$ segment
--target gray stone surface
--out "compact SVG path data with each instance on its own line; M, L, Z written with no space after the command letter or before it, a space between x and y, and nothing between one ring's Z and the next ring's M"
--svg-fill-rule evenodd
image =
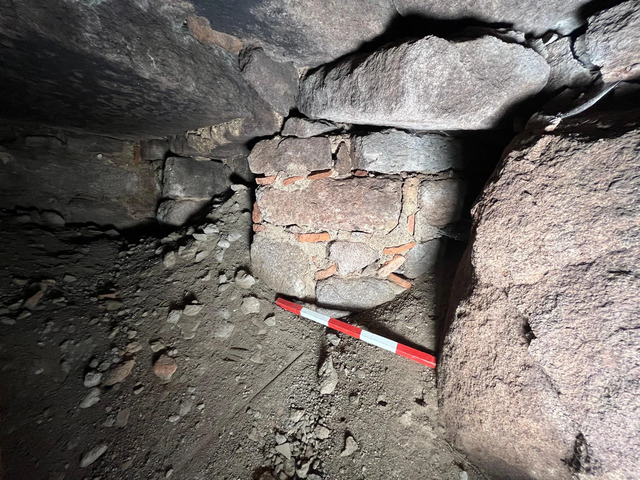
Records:
M222 194L228 189L230 184L227 171L221 162L213 161L200 161L190 158L169 157L165 163L164 174L163 197L173 199L209 200L214 196Z
M271 239L262 234L258 234L254 238L251 248L251 258L252 272L270 288L279 293L302 299L314 297L314 275L316 268L313 264L310 257L299 246L286 242Z
M371 278L347 279L332 277L317 283L316 294L317 304L322 307L340 310L346 310L354 312L363 310L377 306L392 300L396 295L393 284L385 280Z
M466 186L463 180L455 179L436 180L434 181L429 180L422 182L419 189L418 204L419 210L416 215L416 234L419 238L427 240L422 234L422 230L429 231L428 226L441 227L458 220L464 204Z
M419 172L430 173L437 173L449 169L459 169L463 167L465 150L462 140L454 137L435 134L413 134L392 129L356 137L352 140L354 147L354 168L381 173Z
M545 58L551 69L548 83L544 90L551 91L559 90L564 87L575 88L582 88L586 87L594 81L596 75L591 73L589 69L582 65L574 56L572 52L571 37L561 37L552 42L537 49L536 50Z
M301 138L307 138L317 136L326 133L334 131L341 128L331 122L320 120L310 120L305 118L291 117L285 123L281 135L284 136L291 136Z
M54 2L43 0L17 0L0 5L0 56L3 60L0 70L0 110L4 118L19 118L48 124L71 127L132 139L177 133L206 125L212 125L251 115L260 98L241 76L236 56L214 44L199 42L184 22L194 11L189 2L166 2L162 0L145 0Z
M141 159L146 161L163 160L168 152L169 148L168 141L165 139L153 139L149 140L141 141L140 144L141 154L140 152Z
M247 143L254 138L269 136L280 130L282 119L262 98L256 100L253 112L246 117L235 119L215 125L202 127L169 137L171 151L175 154L187 157L200 157L218 159L226 159L241 155L249 155L249 150Z
M304 190L279 190L271 188L259 189L256 195L258 204L264 221L280 226L295 225L314 231L334 230L389 233L398 223L401 207L401 185L398 180L367 178L355 178L346 180L323 179L314 181Z
M394 0L395 5L401 15L421 15L434 20L457 20L465 18L469 18L488 23L497 23L510 25L515 29L540 36L550 30L558 31L563 34L569 34L585 22L580 9L589 3L589 0L460 0L445 2L437 0Z
M600 12L589 18L587 31L585 35L587 51L593 64L600 66L604 82L613 82L619 80L630 80L640 77L640 50L638 46L640 42L640 6L636 0L629 0L609 9Z
M640 130L610 133L601 127L592 138L579 127L562 126L551 135L522 137L510 148L474 209L475 236L459 270L453 297L451 327L445 339L439 371L442 419L452 443L494 478L527 479L634 479L640 467L640 415L640 354L640 277L637 272L640 253L640 200L637 193L640 189Z
M430 273L433 273L437 262L440 256L443 247L442 240L435 239L424 243L419 243L405 254L406 261L401 268L401 271L407 278L414 279Z
M364 243L358 242L337 241L330 244L330 259L337 264L339 273L343 274L347 274L360 271L378 259L380 254Z
M276 62L267 55L262 48L251 48L242 52L240 59L241 70L245 79L274 110L284 117L288 116L290 109L295 106L295 99L298 89L298 73L292 62Z
M230 3L225 0L194 0L197 13L209 20L213 29L233 35L252 44L260 45L275 58L282 58L284 62L291 60L298 66L315 66L328 62L357 49L365 42L371 40L384 32L389 22L397 13L391 0L370 0L365 5L359 0L308 0L301 2L274 0L241 0Z
M332 166L332 159L330 141L326 138L319 137L317 138L301 139L289 137L276 137L269 140L264 140L256 144L248 158L251 172L268 175L272 175L282 172L286 172L287 176L304 175L312 171L328 169Z
M201 211L209 202L205 200L163 200L157 208L156 218L159 223L171 226L181 226L185 224L196 214Z
M542 57L533 51L522 46L490 37L455 43L436 37L426 37L419 40L381 49L363 58L352 58L315 70L302 80L298 109L309 118L322 118L339 122L428 130L476 130L493 128L500 124L518 103L536 94L546 85L549 74L549 67Z
M17 139L0 148L0 207L10 209L18 207L28 207L56 212L68 223L81 223L90 222L101 225L110 225L120 228L132 227L140 223L153 220L159 193L155 183L155 166L147 162L141 162L135 144L103 137L82 135L56 130L41 128L37 134L14 130Z

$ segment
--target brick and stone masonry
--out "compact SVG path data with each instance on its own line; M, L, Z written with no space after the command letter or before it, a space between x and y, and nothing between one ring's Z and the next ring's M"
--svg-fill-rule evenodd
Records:
M271 288L283 295L314 302L321 307L349 312L366 309L391 300L412 285L412 280L432 271L440 249L441 228L458 219L464 201L465 185L459 174L465 149L461 140L435 134L411 134L396 129L362 135L337 134L307 138L277 137L259 142L249 156L250 169L257 177L258 186L253 214L254 236L251 252L254 272Z

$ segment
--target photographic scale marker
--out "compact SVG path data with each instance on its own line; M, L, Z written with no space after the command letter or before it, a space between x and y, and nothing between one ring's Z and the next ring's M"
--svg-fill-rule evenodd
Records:
M432 368L436 367L436 358L429 354L408 346L375 334L371 333L360 328L311 310L307 308L282 298L278 298L275 303L285 310L301 316L310 320L358 339L370 344L397 354Z

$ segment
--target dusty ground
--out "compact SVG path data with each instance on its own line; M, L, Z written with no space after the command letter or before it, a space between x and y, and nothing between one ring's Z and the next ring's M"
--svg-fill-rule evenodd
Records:
M249 272L250 192L240 186L238 191L200 226L158 238L124 238L113 231L85 228L44 229L14 216L3 216L0 285L0 475L1 479L235 479L280 478L337 479L482 479L443 439L438 425L434 370L339 334L333 335L320 326L283 311L273 304L275 296L259 282L235 281L238 270ZM438 307L445 293L442 282L428 279L392 304L350 319L373 331L435 350ZM154 362L162 356L174 358L178 369L167 382L154 375ZM103 454L94 460L87 455L91 451Z

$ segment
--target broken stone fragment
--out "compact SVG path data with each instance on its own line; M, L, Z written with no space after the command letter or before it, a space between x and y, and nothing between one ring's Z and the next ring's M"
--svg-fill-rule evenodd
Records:
M155 375L163 381L168 382L172 377L177 370L177 364L174 359L168 356L163 354L158 358L154 364L153 369Z
M82 457L80 463L80 467L83 468L89 467L91 465L97 460L107 451L108 447L106 444L102 444L85 453Z
M239 60L243 77L272 108L283 117L288 117L290 109L294 107L298 88L298 73L292 62L277 62L267 55L263 49L259 48L249 48L241 52Z
M303 139L288 137L276 137L269 140L264 140L256 144L248 158L251 171L256 174L275 175L281 172L287 172L287 176L304 175L314 171L330 169L332 165L332 157L329 139L322 137Z
M193 200L164 200L158 207L156 217L159 223L172 226L181 226L201 211L210 202L207 200L201 200L197 201Z
M434 174L450 169L460 169L464 166L465 146L462 140L455 137L436 134L413 134L391 129L355 137L352 141L354 148L354 157L353 168L374 172L391 174L405 172L420 172Z
M357 451L359 447L358 446L357 442L355 440L352 436L347 436L345 442L345 446L343 450L340 455L342 457L347 457L351 455Z
M434 271L436 263L439 257L442 247L442 240L436 239L424 243L420 243L406 253L405 257L406 259L401 272L407 277L413 279L417 278Z
M329 356L324 362L320 368L318 374L320 382L320 395L328 395L333 394L337 385L338 381L338 376L336 371L334 367L332 359Z
M534 51L516 44L504 42L494 37L486 37L466 41L452 42L436 37L430 36L419 40L383 48L354 62L354 57L315 70L302 80L298 104L298 109L310 118L321 118L339 122L429 130L481 130L498 127L515 105L536 94L546 85L550 69L544 59Z
M284 136L291 136L299 138L308 138L321 135L327 133L337 130L339 127L333 123L325 120L312 120L304 118L292 117L285 122L281 135Z
M104 382L103 386L111 386L124 381L130 374L135 364L135 360L131 359L115 367L109 374Z

